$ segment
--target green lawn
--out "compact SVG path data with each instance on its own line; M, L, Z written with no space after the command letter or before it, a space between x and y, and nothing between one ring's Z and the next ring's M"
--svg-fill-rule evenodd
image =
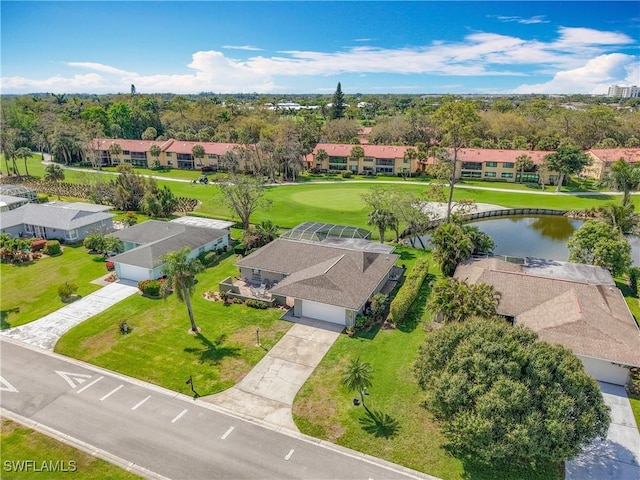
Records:
M557 479L562 478L561 472L553 466L535 470L487 469L464 462L448 454L439 426L420 404L424 396L413 375L413 364L426 334L425 325L429 323L430 314L423 308L429 289L424 286L413 312L416 323L396 329L365 332L352 337L341 335L297 395L293 409L295 424L304 433L446 479ZM371 364L374 370L373 385L365 401L375 418L370 417L361 406L355 407L351 401L356 395L345 390L341 385L342 372L350 360L357 357ZM417 255L425 255L421 251L400 247L395 251L403 256L398 262L411 266Z
M90 255L82 245L63 245L63 255L52 257L44 257L28 264L9 265L4 263L0 264L0 275L2 279L2 291L0 297L0 320L2 329L13 327L35 320L65 306L59 297L57 292L58 286L68 280L75 282L78 286L78 295L84 296L98 289L99 285L88 283L93 280L107 274L104 259L98 255Z
M46 479L80 478L88 480L95 479L131 480L140 478L134 474L93 456L10 420L2 418L0 449L2 453L2 478L6 480L13 479L27 480ZM34 461L41 470L43 462L53 465L57 462L61 469L64 466L69 472L34 472L32 466L32 471L10 471L11 462L18 462L27 460ZM76 471L71 471L73 465Z
M278 320L283 311L277 309L259 310L236 304L228 305L203 299L203 292L218 289L218 282L228 276L237 274L234 255L230 255L218 265L198 275L198 283L192 301L196 323L202 330L201 335L188 334L190 325L185 305L177 300L175 294L166 299L155 300L136 295L123 300L106 311L82 323L65 334L56 345L54 351L177 391L189 394L190 388L184 383L191 374L197 392L202 396L219 392L237 383L265 355L265 350L255 346L255 330L259 327L261 343L268 350L283 336L290 326L288 322ZM133 332L126 335L119 334L119 322L126 319Z

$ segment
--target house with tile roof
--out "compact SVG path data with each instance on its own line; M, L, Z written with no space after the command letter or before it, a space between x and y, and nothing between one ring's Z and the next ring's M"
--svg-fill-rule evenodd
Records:
M501 295L497 313L507 318L517 325L523 325L535 331L541 340L562 345L570 349L581 359L587 372L597 380L623 386L628 379L629 367L640 367L640 330L623 297L608 271L600 267L548 260L527 258L523 265L506 262L497 258L473 258L459 264L454 276L471 284L485 283L493 286Z
M348 238L323 234L314 237L294 235L287 238L281 237L236 262L242 281L256 285L265 285L270 295L285 299L286 303L293 306L293 319L303 317L349 326L353 325L358 314L363 312L371 297L382 290L389 280L392 271L399 256L393 253L393 247L368 240L360 236Z
M118 278L133 281L161 278L163 264L162 257L170 252L182 249L186 246L190 249L189 258L193 258L203 253L221 249L226 250L230 242L230 232L225 229L216 228L205 223L168 222L150 220L118 231L108 235L122 240L124 247L124 252L111 258Z
M584 168L582 172L585 176L598 180L600 180L609 174L612 165L618 160L623 159L630 163L640 163L640 148L616 148L614 149L591 149L585 153L591 158L591 165Z
M107 212L113 207L80 202L70 203L57 201L42 204L28 203L12 210L0 212L0 232L9 234L16 237L33 237L49 239L57 239L71 242L83 240L87 235L98 232L105 233L113 231L113 215Z

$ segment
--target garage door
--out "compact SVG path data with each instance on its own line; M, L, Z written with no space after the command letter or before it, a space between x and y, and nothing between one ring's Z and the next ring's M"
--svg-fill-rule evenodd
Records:
M326 304L306 300L302 300L302 316L315 319L323 320L328 322L335 323L342 325L345 325L346 321L345 320L346 316L344 308Z
M115 268L118 278L135 281L150 279L150 273L149 269L144 268L120 263L115 263Z
M587 372L588 373L597 380L618 385L625 385L628 377L629 372L627 368L613 364L607 361L586 357L578 356L583 363Z

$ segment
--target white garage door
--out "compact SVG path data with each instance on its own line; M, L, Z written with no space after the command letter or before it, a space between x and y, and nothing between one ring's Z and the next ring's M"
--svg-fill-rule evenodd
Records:
M145 280L151 278L149 269L144 268L126 264L115 263L115 270L118 278L135 281Z
M628 377L629 371L627 368L613 364L607 361L586 357L578 356L583 363L587 372L588 373L597 380L618 385L625 385Z
M302 300L302 316L325 321L342 325L346 324L346 320L345 308L326 304L306 300Z

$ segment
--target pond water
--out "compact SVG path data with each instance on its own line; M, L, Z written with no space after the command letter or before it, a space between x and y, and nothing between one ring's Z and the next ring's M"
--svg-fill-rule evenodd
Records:
M494 217L474 221L469 223L493 238L496 245L494 254L521 257L528 256L556 260L566 261L568 257L567 242L575 230L583 224L582 220L571 219L563 216L543 215L538 216L528 215L528 216ZM636 266L640 266L640 237L629 237L632 248L632 257Z

